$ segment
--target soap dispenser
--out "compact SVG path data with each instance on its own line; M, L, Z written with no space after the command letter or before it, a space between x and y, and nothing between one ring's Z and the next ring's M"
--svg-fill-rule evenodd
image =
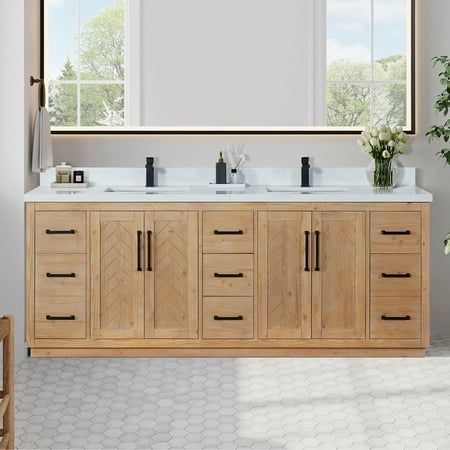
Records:
M224 153L220 152L219 159L217 163L216 164L216 184L226 184L227 182L226 164L223 158L223 154Z

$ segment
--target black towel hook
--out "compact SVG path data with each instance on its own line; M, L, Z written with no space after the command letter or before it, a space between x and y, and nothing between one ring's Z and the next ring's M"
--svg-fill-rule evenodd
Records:
M39 84L39 103L40 107L45 107L46 105L46 100L45 83L44 79L35 78L32 76L30 76L30 85L32 86L35 84Z

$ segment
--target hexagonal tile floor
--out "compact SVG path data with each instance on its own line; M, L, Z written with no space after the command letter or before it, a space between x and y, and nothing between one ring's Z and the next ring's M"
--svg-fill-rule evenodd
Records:
M427 358L419 359L184 359L29 359L18 367L16 378L16 444L18 448L50 448L131 449L136 448L159 449L169 448L192 449L220 448L339 449L405 448L450 449L450 339L435 340Z

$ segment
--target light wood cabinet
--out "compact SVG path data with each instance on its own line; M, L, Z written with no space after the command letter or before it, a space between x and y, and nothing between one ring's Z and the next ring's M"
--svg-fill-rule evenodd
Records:
M429 204L329 203L149 203L32 203L27 205L27 340L32 356L315 356L335 355L420 356L429 345Z

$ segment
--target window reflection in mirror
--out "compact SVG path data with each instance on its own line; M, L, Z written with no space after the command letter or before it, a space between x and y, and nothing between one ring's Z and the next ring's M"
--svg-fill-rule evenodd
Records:
M48 85L48 104L53 131L150 129L241 130L265 131L344 130L354 131L372 124L397 124L412 129L412 72L411 0L194 0L44 0L45 25L45 75Z

